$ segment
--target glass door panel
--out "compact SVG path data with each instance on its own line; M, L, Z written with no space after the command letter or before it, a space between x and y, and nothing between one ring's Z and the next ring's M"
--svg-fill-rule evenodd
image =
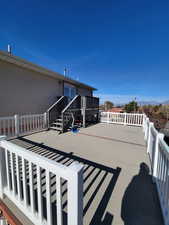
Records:
M68 97L68 101L71 101L76 95L76 87L70 84L66 83L64 83L64 96L67 96Z

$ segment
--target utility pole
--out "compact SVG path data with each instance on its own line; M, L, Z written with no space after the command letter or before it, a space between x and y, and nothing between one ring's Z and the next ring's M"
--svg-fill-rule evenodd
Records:
M134 113L136 113L136 96L134 99Z

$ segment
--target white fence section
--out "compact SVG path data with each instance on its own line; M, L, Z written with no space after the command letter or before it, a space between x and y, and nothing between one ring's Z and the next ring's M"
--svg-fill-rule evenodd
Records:
M23 213L36 225L63 225L63 218L65 214L65 210L63 211L63 188L65 181L67 186L66 197L67 206L66 211L67 220L67 225L83 225L83 166L78 163L73 163L68 167L55 162L18 146L6 140L1 136L0 141L0 199L5 195L18 206ZM158 132L145 114L135 114L121 113L101 112L101 122L110 123L139 126L143 126L144 137L147 144L147 152L150 157L153 180L156 184L161 206L164 219L165 225L169 225L169 148L164 140L164 135ZM8 138L31 133L48 128L48 114L42 114L40 115L34 115L7 117L0 118L0 135L6 135ZM53 209L53 205L55 205L55 212Z
M34 132L44 130L48 128L48 114L46 113L42 114L26 115L18 116L20 115L16 115L12 117L0 117L0 135L4 135L8 137L7 138L17 137L17 136L29 134Z
M127 113L122 113L106 112L101 112L101 122L106 123L111 123L127 125L142 126L143 122L143 120L144 114Z
M63 199L67 201L67 225L82 225L83 211L83 165L79 163L75 162L68 166L63 165L34 153L5 140L1 136L0 143L0 197L3 198L5 194L10 200L14 202L25 215L36 225L63 225L63 214L65 214L62 208L63 192L62 188L65 181L67 184L67 199Z
M153 177L153 180L156 184L158 192L159 197L164 219L165 225L169 225L169 146L165 143L164 139L164 135L160 133L155 129L154 124L150 122L148 118L144 115L143 128L145 135L145 139L147 142L147 151L150 157L151 164Z
M11 117L0 117L0 135L5 135L9 137L13 137L16 136L16 128L15 124L16 120L15 121L15 116Z

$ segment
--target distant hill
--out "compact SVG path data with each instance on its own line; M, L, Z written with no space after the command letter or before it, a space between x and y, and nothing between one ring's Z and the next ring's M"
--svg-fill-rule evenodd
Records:
M164 102L148 101L141 101L137 103L142 106L145 105L160 105L158 104L168 105L169 104L169 100L168 100Z
M168 105L169 105L169 100L166 101L161 104Z
M141 101L137 103L142 106L145 105L157 105L162 104L162 103L154 101Z
M165 105L169 105L169 100L163 102L151 101L142 101L138 102L139 107L140 106L147 105L158 105L162 104ZM120 104L115 104L116 107L122 107L126 104L128 103L122 103Z

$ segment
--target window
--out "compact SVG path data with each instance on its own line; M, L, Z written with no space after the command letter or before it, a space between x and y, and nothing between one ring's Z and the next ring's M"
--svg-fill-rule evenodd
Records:
M73 85L66 83L64 83L64 96L66 96L70 98L71 99L75 97L76 93L76 87L73 86Z

